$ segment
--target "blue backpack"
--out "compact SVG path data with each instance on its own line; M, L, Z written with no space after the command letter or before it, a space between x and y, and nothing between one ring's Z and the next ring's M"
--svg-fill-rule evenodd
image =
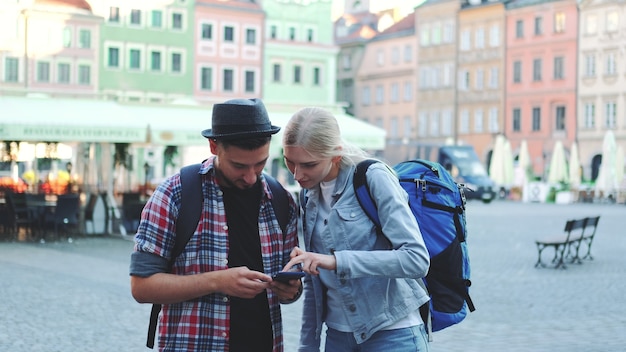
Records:
M402 162L393 167L402 186L408 194L410 207L417 221L430 256L430 269L424 281L431 299L429 304L430 322L429 330L438 331L460 322L466 317L468 310L472 313L475 309L468 291L471 284L469 260L466 239L465 197L463 185L455 183L450 174L438 163L420 159ZM375 204L371 196L365 175L369 166L378 161L369 159L359 163L355 171L353 184L357 198L361 206L377 227L378 232L382 234L381 227Z

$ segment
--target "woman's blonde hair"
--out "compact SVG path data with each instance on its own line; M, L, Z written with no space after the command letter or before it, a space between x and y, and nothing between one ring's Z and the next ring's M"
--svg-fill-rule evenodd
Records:
M348 143L342 138L340 129L336 118L331 112L321 108L315 107L306 107L293 114L285 128L283 136L283 146L300 146L316 157L325 158L331 158L337 156L341 156L341 163L341 167L355 165L360 161L369 157L367 153L361 149Z

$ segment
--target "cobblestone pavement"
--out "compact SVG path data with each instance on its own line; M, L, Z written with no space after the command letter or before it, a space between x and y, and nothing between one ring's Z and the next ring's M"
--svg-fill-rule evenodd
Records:
M471 294L477 308L463 323L434 334L430 352L457 351L626 351L626 306L623 299L626 286L626 233L623 220L626 214L625 205L597 204L575 204L569 205L513 203L501 201L486 205L479 202L468 203L468 225L473 284ZM0 242L0 352L109 351L148 351L144 348L150 306L135 303L129 292L128 265L132 244L130 238L89 236L76 239L72 242L24 243ZM534 267L537 257L534 239L541 235L560 232L567 218L601 215L596 240L592 249L595 260L568 266L567 270L539 269ZM301 301L283 307L287 352L296 351L299 330ZM544 254L548 260L552 254L548 248Z

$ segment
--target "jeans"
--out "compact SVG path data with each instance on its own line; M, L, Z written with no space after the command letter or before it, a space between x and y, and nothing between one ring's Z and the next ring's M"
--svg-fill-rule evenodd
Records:
M376 332L367 340L361 344L357 344L351 332L342 332L328 328L326 334L325 352L379 352L383 351L388 352L429 352L428 340L424 325L423 325L391 330L381 330Z

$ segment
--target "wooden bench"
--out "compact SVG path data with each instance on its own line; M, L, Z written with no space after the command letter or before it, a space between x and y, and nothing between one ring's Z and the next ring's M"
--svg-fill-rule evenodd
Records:
M600 216L596 216L594 217L587 217L584 230L579 239L579 241L571 243L570 247L576 246L573 248L569 248L572 249L572 262L582 263L582 259L594 260L591 254L591 246L592 246L596 231L599 222ZM581 258L579 255L580 248L583 242L585 243L587 250L586 254Z
M573 219L566 222L564 230L562 234L555 234L535 241L538 252L538 260L534 267L543 267L547 266L541 261L541 255L544 249L550 247L554 247L555 253L552 262L555 266L555 268L565 268L565 262L566 250L568 251L573 248L570 246L574 245L579 249L585 230L586 224L589 218L584 218L580 219Z

